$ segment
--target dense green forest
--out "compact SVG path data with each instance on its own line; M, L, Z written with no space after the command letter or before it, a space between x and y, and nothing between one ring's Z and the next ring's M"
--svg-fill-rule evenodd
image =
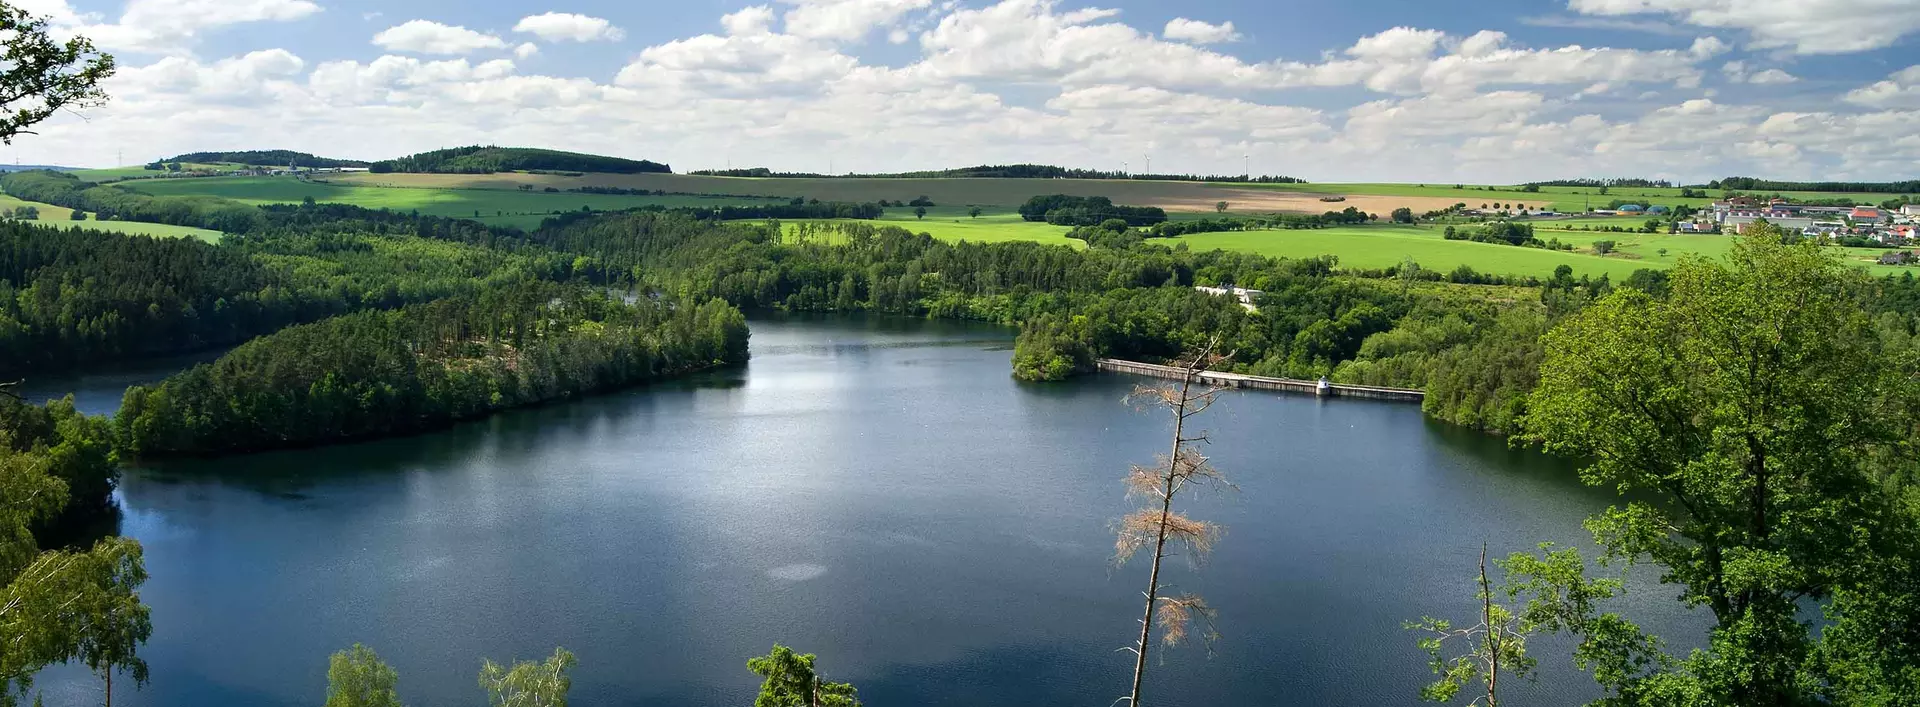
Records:
M1736 191L1801 191L1906 194L1920 193L1920 179L1894 182L1842 182L1832 181L1810 182L1774 180L1750 177L1729 177L1713 181L1706 185L1708 189Z
M528 281L392 311L363 312L287 329L240 346L214 362L177 374L158 384L128 389L114 425L127 452L152 456L249 451L418 432L503 409L608 390L676 374L746 361L748 333L741 312L720 301L632 300L582 286Z
M644 173L671 173L670 167L661 163L554 150L489 146L471 146L425 152L401 158L376 162L371 165L371 171L378 173L445 173L480 174L507 171L528 171L532 170L631 174Z
M278 226L267 233L231 236L218 246L197 241L52 228L14 222L0 223L0 377L193 351L232 344L294 324L364 309L385 309L432 300L526 278L563 278L570 275L574 259L513 241L501 241L483 227L441 228L446 222L326 206L263 211ZM521 246L516 250L484 247L490 243Z
M251 166L317 168L324 169L350 167L367 167L370 163L365 161L325 158L306 153L287 150L253 150L228 152L193 152L158 161L162 163L231 163Z

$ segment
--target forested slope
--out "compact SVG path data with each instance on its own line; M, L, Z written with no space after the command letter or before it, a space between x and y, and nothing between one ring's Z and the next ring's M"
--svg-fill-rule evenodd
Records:
M653 162L554 150L487 146L471 146L425 152L401 158L372 163L371 171L376 172L481 174L505 171L529 171L533 170L630 174L643 173L671 173L670 166Z
M513 407L608 390L676 374L746 361L748 333L743 315L723 302L638 299L633 302L581 286L528 281L392 311L365 312L292 328L249 342L210 364L203 364L152 386L129 388L116 422L120 440L130 453L152 456L250 451L418 432Z

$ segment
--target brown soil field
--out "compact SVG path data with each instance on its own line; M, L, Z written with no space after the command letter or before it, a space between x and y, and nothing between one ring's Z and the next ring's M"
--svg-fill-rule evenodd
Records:
M1451 198L1386 196L1363 194L1344 195L1190 182L1158 181L1041 179L762 179L664 174L625 175L593 173L578 177L508 173L482 175L358 173L325 177L331 183L360 186L513 190L528 184L537 190L552 187L562 190L587 186L615 187L699 194L812 198L827 201L908 201L924 195L942 206L969 206L1016 207L1036 195L1107 196L1120 205L1157 206L1176 212L1212 212L1219 201L1228 201L1230 211L1316 213L1353 207L1384 217L1395 208L1408 207L1417 213L1447 208L1458 201ZM1322 197L1345 196L1344 202L1324 202Z

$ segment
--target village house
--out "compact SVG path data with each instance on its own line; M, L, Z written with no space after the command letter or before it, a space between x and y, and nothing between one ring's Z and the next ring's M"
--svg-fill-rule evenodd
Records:
M1857 225L1876 225L1885 221L1885 215L1880 209L1871 207L1857 207L1852 210L1848 217Z

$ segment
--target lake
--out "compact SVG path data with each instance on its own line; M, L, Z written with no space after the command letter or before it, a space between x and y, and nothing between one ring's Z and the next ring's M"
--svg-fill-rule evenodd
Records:
M143 651L154 678L144 691L116 690L120 705L270 706L320 705L329 653L362 641L399 670L401 698L416 707L481 704L476 675L482 659L538 658L563 645L577 654L575 705L751 705L759 680L743 664L778 641L817 655L826 678L855 682L868 705L1109 705L1128 689L1132 658L1115 650L1137 635L1145 563L1113 567L1110 523L1129 509L1120 481L1129 463L1149 462L1168 446L1166 417L1134 410L1123 398L1140 379L1108 374L1047 386L1010 379L1011 332L993 327L893 319L788 318L753 322L753 361L747 368L508 414L421 437L136 469L123 482L124 532L145 544L154 635ZM1591 544L1579 522L1610 499L1577 483L1570 464L1506 447L1503 440L1424 420L1417 405L1236 392L1205 416L1213 457L1239 490L1196 496L1186 509L1226 528L1215 555L1197 570L1171 559L1165 574L1176 589L1204 594L1221 613L1212 655L1198 643L1155 657L1145 696L1155 705L1412 705L1429 672L1404 622L1431 614L1472 623L1475 561L1484 540L1498 556L1548 540ZM1526 704L1562 704L1597 696L1590 679L1570 668L1564 641L1537 641L1542 677L1507 694ZM1672 601L1673 589L1645 588L1623 604L1655 629L1699 625ZM65 668L42 675L49 705L95 704L98 685ZM118 400L118 390L87 390L82 400ZM121 375L93 387L126 386Z

